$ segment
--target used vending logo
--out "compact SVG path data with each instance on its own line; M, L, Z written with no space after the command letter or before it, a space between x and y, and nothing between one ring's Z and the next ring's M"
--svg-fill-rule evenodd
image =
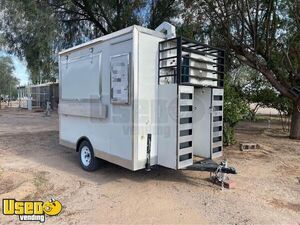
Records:
M14 199L3 199L2 202L2 211L3 215L18 215L20 221L36 221L45 222L45 217L46 215L51 216L55 216L59 214L61 212L62 208L62 203L57 200L52 199L49 201L44 202L42 201L18 201Z

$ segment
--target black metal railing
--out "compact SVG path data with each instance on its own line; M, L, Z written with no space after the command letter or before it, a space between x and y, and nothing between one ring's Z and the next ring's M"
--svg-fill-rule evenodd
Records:
M212 47L208 45L200 43L199 42L182 37L178 37L166 40L159 43L159 78L158 80L159 84L170 83L175 83L185 85L216 87L221 88L224 86L224 60L225 54L223 49Z

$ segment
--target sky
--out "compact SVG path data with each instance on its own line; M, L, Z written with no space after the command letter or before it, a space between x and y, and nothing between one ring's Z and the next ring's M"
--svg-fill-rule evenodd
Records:
M11 56L12 59L14 64L15 70L15 77L17 77L19 79L20 83L20 85L24 85L28 84L29 80L29 75L26 68L26 62L22 61L19 60L16 56L10 55L3 51L0 51L0 56Z

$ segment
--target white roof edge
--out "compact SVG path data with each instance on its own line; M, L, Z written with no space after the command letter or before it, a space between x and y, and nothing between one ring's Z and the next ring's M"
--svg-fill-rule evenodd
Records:
M85 47L89 45L95 44L95 43L107 40L124 34L128 33L132 31L134 26L130 26L130 27L125 28L107 35L102 36L98 38L91 40L85 43L83 43L79 45L72 47L68 49L62 50L60 53L59 51L59 55L61 55L74 50Z
M137 29L140 32L146 33L152 35L163 38L165 38L165 35L161 33L144 27L136 25L134 25L129 27L128 27L112 33L108 34L81 44L67 49L65 49L59 52L58 54L61 55L87 46L113 38L129 33L133 31L133 29Z
M26 86L35 87L39 87L46 86L54 84L59 84L59 82L45 82L47 83L35 84L31 84Z
M153 30L140 26L135 25L135 26L139 32L145 33L158 37L162 38L166 38L166 34L165 36L163 33Z

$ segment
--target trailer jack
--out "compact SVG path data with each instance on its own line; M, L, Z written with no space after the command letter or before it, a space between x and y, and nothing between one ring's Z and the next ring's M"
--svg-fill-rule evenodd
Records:
M228 178L227 174L237 174L237 172L235 168L233 167L228 167L228 163L227 160L225 160L218 164L212 160L203 160L205 161L200 161L194 162L194 164L185 168L185 170L200 171L205 171L210 172L210 177L214 183L220 183L221 185L222 190L223 190L225 181L229 180L229 176Z
M151 156L151 139L152 135L150 134L148 134L147 137L147 157L145 166L145 170L147 171L151 171L151 162L150 164Z

